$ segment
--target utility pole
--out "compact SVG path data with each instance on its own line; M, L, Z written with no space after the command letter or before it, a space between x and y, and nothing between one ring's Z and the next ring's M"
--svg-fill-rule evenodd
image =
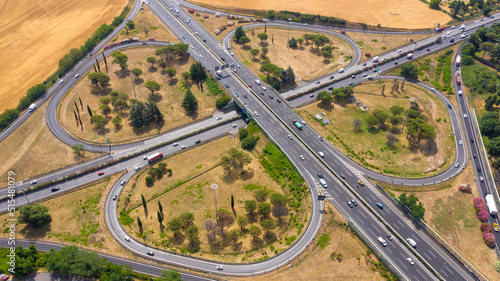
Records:
M392 13L390 12L389 11L389 15L387 23L384 34L383 38L383 42L385 42L385 37L387 30L390 19Z
M289 47L289 39L290 41L289 36L290 27L289 25L287 39L286 45L287 43L287 50ZM291 18L288 18L289 23L290 25L291 19Z
M216 224L217 222L217 210L216 195L216 189L218 188L218 184L215 184L215 183L211 185L211 187L214 191L214 195L215 207L215 212ZM215 231L214 233L216 233Z

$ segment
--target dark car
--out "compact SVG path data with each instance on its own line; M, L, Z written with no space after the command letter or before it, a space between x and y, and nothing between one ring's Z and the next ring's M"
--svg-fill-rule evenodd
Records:
M396 65L398 65L398 62L393 63Z
M366 66L368 64L366 62L362 64L362 66Z
M222 59L220 60L225 61L225 58L223 57L220 58Z
M392 241L393 238L392 238L391 234L387 234L386 236L388 240Z
M318 177L320 178L324 178L322 174L321 173L317 173Z
M206 39L202 39L203 42L206 42Z
M57 191L61 188L57 187L52 187L51 190L53 192Z
M381 203L377 202L376 205L381 209L383 209L383 205Z
M334 76L331 76L329 79L332 80L330 79L334 79Z
M333 90L333 87L329 87L328 90Z
M247 98L247 95L245 93L243 94L244 98Z
M271 95L268 96L270 97L268 98L273 99L273 96Z
M347 203L350 208L353 208L353 205L350 201Z
M452 108L451 104L448 104L448 108L451 109Z
M281 103L281 100L279 99L276 100L278 101L276 102Z
M195 141L195 144L197 144L201 142L202 141L198 139L198 140Z
M225 87L227 88L231 87L227 84L225 84Z
M353 199L351 201L354 206L357 206L357 202Z
M152 256L154 256L154 252L153 251L149 251L148 250L147 255Z
M345 179L345 175L341 174L340 173L340 177L343 179Z

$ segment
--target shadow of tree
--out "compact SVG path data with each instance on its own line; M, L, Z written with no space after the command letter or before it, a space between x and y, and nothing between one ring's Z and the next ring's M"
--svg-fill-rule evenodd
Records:
M251 245L253 250L257 250L263 246L264 245L264 241L260 238L258 237L254 240L253 238L252 241Z
M51 228L50 224L48 224L44 226L39 228L34 228L28 225L26 225L22 230L21 228L20 232L23 236L35 239L40 239L46 237L47 233L50 232Z
M144 83L144 79L140 78L136 78L135 80L134 78L134 84L138 85Z
M273 231L269 231L265 233L263 237L266 242L267 244L268 242L268 244L273 242L277 240L277 236L276 235Z
M332 103L326 103L320 102L318 105L318 107L324 110L329 112L333 110L334 108L334 104Z
M420 147L420 151L426 156L431 156L437 154L438 150L435 140L431 139L430 139L421 144Z
M98 127L94 126L92 130L97 134L103 136L101 135L106 135L110 133L112 131L107 127Z
M171 243L177 245L181 245L185 240L185 235L180 232L178 232L175 236L175 234L169 239Z
M243 242L240 242L233 244L232 248L234 252L240 252L242 250L243 246Z
M106 87L108 88L100 88L96 86L92 86L91 90L91 94L94 95L98 95L105 96L110 94L112 90L113 89Z
M151 101L152 101L156 103L160 102L163 98L161 94L157 93L155 94L151 94L151 92L148 96L148 100Z
M173 86L177 84L179 80L176 78L172 78L174 79L170 79L169 82L169 86Z
M130 74L130 70L126 69L119 69L114 72L114 73L118 78L122 79L129 76Z
M154 73L159 69L155 66L149 66L148 69L149 72Z

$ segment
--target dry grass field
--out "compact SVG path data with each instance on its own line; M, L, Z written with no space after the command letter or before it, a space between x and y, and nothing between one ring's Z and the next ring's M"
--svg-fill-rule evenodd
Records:
M119 198L118 210L122 210L126 203L124 199L130 194L129 208L133 223L125 228L134 238L140 233L136 222L137 218L141 219L145 235L148 242L167 249L181 251L188 246L183 233L178 240L173 238L173 232L163 228L167 225L168 221L184 212L192 212L195 217L194 224L198 227L202 243L200 252L193 255L228 262L247 262L274 255L287 247L285 238L289 237L298 236L299 229L287 225L288 215L280 225L275 218L276 226L273 230L279 240L266 247L261 234L254 243L250 234L244 234L236 244L226 241L219 244L215 247L211 247L208 242L204 223L206 219L214 219L214 192L211 187L211 183L217 183L217 208L226 210L237 215L246 215L244 201L253 199L254 190L244 187L250 184L264 186L272 192L285 193L289 188L280 186L266 173L258 158L265 146L269 141L265 136L259 133L260 139L253 151L247 152L252 159L251 163L245 167L243 172L227 180L224 170L221 166L216 166L219 162L220 156L233 147L240 149L240 141L230 136L208 143L163 161L172 171L172 176L165 176L151 187L145 185L146 172L129 182ZM296 218L300 224L306 225L310 214L310 198L307 191ZM159 200L163 207L164 218L163 227L158 223L157 216ZM261 218L254 216L249 218L249 223L259 226ZM141 194L146 198L148 208L146 213L141 203ZM240 229L235 221L231 226L224 228L228 232L234 229ZM234 213L231 208L230 199L232 194L234 198L235 204ZM263 246L262 250L256 251L251 250ZM291 215L296 213L291 210Z
M127 94L131 100L135 98L129 70L122 71L118 64L111 64L113 57L107 56L108 68L107 74L111 77L108 89L96 89L87 77L88 73L81 76L79 83L64 97L59 114L62 124L80 138L91 141L104 142L107 135L115 142L150 136L188 123L211 115L215 107L215 100L219 97L207 95L208 91L206 86L203 94L195 84L186 83L198 100L199 108L195 114L188 115L181 105L187 88L184 88L181 73L188 70L194 60L188 56L171 62L170 66L178 72L171 80L156 63L154 69L145 59L150 56L155 57L154 52L157 48L153 47L137 47L121 51L129 57L130 65L129 69L137 68L142 69L143 73L138 79L134 76L134 86L138 101L155 101L167 121L160 128L154 124L138 129L131 127L128 120L130 107L126 107L121 114L114 110L107 117L111 121L118 113L122 119L122 127L117 129L110 121L103 130L94 128L96 127L90 124L90 118L86 108L87 103L94 114L99 114L104 116L99 109L100 99L104 97L110 97L109 92L114 91ZM81 97L84 107L80 112L83 125L83 130L75 125L74 110L75 110L74 101L80 106L79 99ZM161 90L152 96L150 91L144 86L145 82L150 80L156 81L162 85ZM105 72L104 62L100 60L101 70Z
M0 143L0 174L0 186L7 186L7 171L14 171L16 174L15 178L18 181L24 180L30 177L51 171L95 156L97 155L90 152L82 153L83 158L74 155L71 148L54 137L45 122L45 106L36 109L32 114L33 115L6 139Z
M389 27L414 29L425 28L432 28L434 23L438 22L444 25L452 19L446 14L439 11L430 9L428 5L417 0L390 0L386 1L372 0L360 2L358 1L325 0L309 1L307 2L295 0L288 1L270 0L256 0L252 1L242 0L190 0L189 2L200 4L205 4L235 13L240 9L269 10L281 11L286 10L317 15L330 16L341 18L349 21L377 25L386 26L390 11L392 14L389 23Z
M333 51L333 58L327 60L322 56L317 47L310 44L303 43L302 47L293 48L287 48L287 38L300 38L307 32L296 30L289 30L281 28L267 28L268 39L262 43L257 37L257 35L264 32L264 28L259 27L246 30L246 34L252 41L245 46L241 44L232 43L234 52L252 71L258 75L266 75L259 71L264 61L259 58L260 54L254 58L249 51L251 49L257 49L261 50L263 46L268 48L267 56L270 60L270 62L285 69L291 66L298 80L310 80L341 68L350 62L350 56L353 55L353 51L348 43L334 36L323 34L331 40L331 45L335 47ZM312 32L310 34L317 34Z
M473 198L478 196L478 191L473 168L470 162L463 172L443 186L435 186L434 190L414 193L422 203L426 211L424 219L435 231L471 263L475 267L490 280L499 280L500 274L494 270L493 264L497 259L495 251L486 246L482 238L480 227L481 222L477 218L472 202ZM472 194L463 193L458 190L459 185L464 183L470 185L472 189ZM396 191L391 190L397 197L402 193L400 190Z
M432 174L448 167L454 157L455 147L446 106L440 102L437 98L426 91L409 83L405 83L404 90L400 89L391 94L392 81L383 81L383 83L373 82L368 82L354 88L355 97L369 107L369 111L364 112L352 103L340 103L335 102L333 106L325 106L317 102L300 109L301 114L308 120L311 125L334 144L337 148L346 153L346 149L335 136L339 137L351 149L368 163L376 166L382 171L403 176L419 176ZM418 103L423 114L429 118L428 123L435 128L437 136L434 144L416 147L408 145L408 141L400 134L396 135L399 140L392 149L388 147L385 135L388 131L379 131L379 129L366 129L366 116L376 109L381 109L391 114L389 108L394 105L402 106L406 112L410 104L410 97L415 98ZM313 116L323 111L334 125L321 126ZM351 124L354 119L359 119L363 121L362 129L357 133ZM385 83L385 95L380 91ZM358 158L352 158L359 162Z
M57 69L59 60L73 48L79 47L98 27L104 23L110 24L114 17L118 16L127 3L127 0L89 0L85 1L71 0L20 0L16 1L0 1L0 52L3 58L10 58L2 60L2 67L0 71L0 113L9 108L15 108L18 104L20 98L26 94L27 89L41 82Z

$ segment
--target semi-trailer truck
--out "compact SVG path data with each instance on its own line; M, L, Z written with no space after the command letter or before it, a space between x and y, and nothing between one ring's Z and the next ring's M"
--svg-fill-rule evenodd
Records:
M161 152L157 152L147 157L148 162L150 163L155 161L163 157L163 154Z
M495 216L497 213L497 209L492 195L490 194L486 194L485 196L485 200L490 213L490 215Z

